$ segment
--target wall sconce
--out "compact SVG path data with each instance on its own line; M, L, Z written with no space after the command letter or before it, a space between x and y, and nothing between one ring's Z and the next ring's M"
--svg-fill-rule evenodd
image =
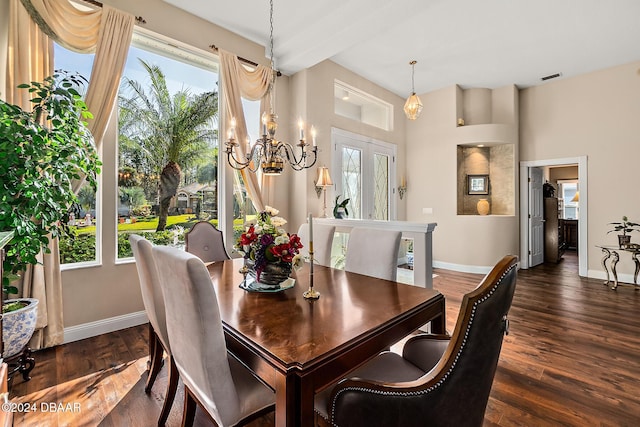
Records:
M329 172L328 168L323 166L318 168L318 173L317 178L314 182L315 188L318 198L319 198L321 193L324 193L323 213L322 217L325 218L327 217L326 208L326 188L333 185Z
M406 184L406 180L404 176L403 176L401 180L401 184L398 188L398 191L400 199L402 200L407 189Z

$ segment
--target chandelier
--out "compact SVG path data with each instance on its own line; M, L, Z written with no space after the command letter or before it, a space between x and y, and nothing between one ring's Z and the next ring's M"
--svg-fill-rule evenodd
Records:
M416 94L414 84L415 64L418 62L414 60L409 63L412 67L412 93L406 101L404 107L404 111L406 115L409 120L416 120L419 116L423 108L422 102Z
M311 127L312 146L306 141L304 124L300 119L298 123L299 131L299 141L295 146L285 142L276 140L275 135L278 125L277 121L278 117L275 113L274 102L275 81L277 74L274 61L273 16L273 0L270 0L270 55L271 79L268 91L271 95L270 112L262 115L262 135L252 146L247 139L245 159L236 158L235 148L240 145L235 139L235 119L232 118L226 148L227 159L230 166L237 170L247 169L254 173L260 168L265 175L278 175L283 171L285 162L294 170L298 171L312 167L316 163L317 157L316 132L314 127Z

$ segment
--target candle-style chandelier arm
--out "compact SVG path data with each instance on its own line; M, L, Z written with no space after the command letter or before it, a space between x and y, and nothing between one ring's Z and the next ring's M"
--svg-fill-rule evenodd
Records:
M289 144L281 142L278 142L279 149L284 151L287 159L292 169L296 171L300 171L306 168L310 168L316 163L317 157L317 146L313 146L310 150L305 149L310 145L302 141L295 146L300 147L301 154L299 159L295 154L294 148ZM307 162L308 154L309 150L313 155L313 159L310 164Z
M225 143L226 147L225 151L227 155L228 164L234 169L239 170L247 168L254 174L260 167L260 162L256 160L259 159L263 150L263 145L260 140L253 146L249 152L245 153L245 159L243 162L236 157L236 148L240 145L233 139L231 139Z

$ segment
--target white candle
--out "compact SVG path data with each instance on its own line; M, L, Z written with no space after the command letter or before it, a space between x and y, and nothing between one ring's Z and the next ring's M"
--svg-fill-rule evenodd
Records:
M267 117L266 113L263 113L262 118L262 134L265 135L267 134Z
M402 176L401 181L401 187L406 187L406 180L404 176Z
M316 130L314 126L312 126L311 129L312 143L314 147L317 145L316 142Z
M236 122L235 118L232 118L230 123L229 138L230 139L234 139L235 137L235 130Z
M304 124L302 120L299 120L298 122L300 133L300 140L304 140Z

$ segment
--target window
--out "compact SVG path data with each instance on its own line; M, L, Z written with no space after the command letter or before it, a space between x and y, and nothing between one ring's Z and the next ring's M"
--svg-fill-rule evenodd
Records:
M389 131L393 130L393 106L386 102L362 91L337 80L334 80L334 112L338 115Z
M208 220L218 225L218 83L217 65L213 55L137 28L133 36L119 92L118 107L118 137L117 250L119 259L132 257L128 236L133 232L140 234L158 244L182 244L184 233L198 220Z
M333 170L339 171L339 177L336 181L336 196L340 195L340 200L349 198L348 210L350 218L361 219L390 220L395 219L395 208L394 187L396 171L395 164L396 149L395 145L375 140L359 135L333 128L332 132L333 154Z
M579 189L577 180L558 180L559 190L559 199L562 201L559 207L563 219L579 219Z
M59 243L61 264L66 268L88 265L92 265L100 261L100 235L101 225L98 207L99 198L89 184L85 182L78 192L79 203L69 211L69 231L67 235L61 237ZM94 54L84 54L76 53L54 43L54 68L78 73L86 79L90 78L94 58ZM87 87L79 88L80 93L86 93ZM98 187L101 183L101 177L98 177Z

